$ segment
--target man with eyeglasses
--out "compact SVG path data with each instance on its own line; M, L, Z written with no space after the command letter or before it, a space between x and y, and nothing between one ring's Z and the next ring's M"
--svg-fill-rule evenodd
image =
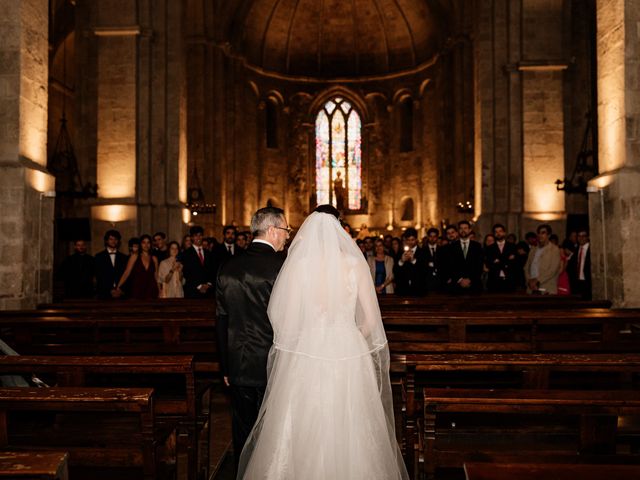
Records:
M232 429L234 453L237 466L243 446L257 418L267 384L267 357L273 342L273 331L267 313L267 308L274 283L285 259L283 250L291 232L282 210L274 207L268 207L258 210L251 219L252 241L244 254L229 258L219 269L216 287L217 315L217 334L221 368L225 384L231 389Z
M549 240L552 230L548 224L543 224L537 227L537 246L534 246L529 253L528 259L525 268L525 275L527 286L527 293L542 294L557 294L557 287L558 279L561 269L561 260L559 248L552 244Z

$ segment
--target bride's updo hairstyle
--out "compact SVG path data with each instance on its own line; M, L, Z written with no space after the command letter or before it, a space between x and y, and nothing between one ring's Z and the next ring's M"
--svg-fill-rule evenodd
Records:
M340 212L333 206L329 204L321 204L323 205L318 205L314 210L314 212L323 213L329 214L334 216L335 218L339 220L340 218Z

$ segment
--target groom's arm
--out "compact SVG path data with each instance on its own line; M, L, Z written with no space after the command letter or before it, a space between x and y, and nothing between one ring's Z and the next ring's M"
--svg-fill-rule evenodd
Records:
M216 320L217 340L220 368L225 384L229 387L228 374L228 364L227 360L228 356L228 317L222 284L220 276L219 275L216 284Z

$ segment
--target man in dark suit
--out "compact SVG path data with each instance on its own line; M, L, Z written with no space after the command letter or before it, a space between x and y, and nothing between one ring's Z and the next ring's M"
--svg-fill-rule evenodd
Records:
M216 268L213 256L203 245L203 239L204 231L202 227L196 225L190 228L190 234L192 241L192 246L181 253L179 259L183 266L183 275L185 280L184 287L184 294L185 298L211 298L213 295L213 285L215 280Z
M91 298L93 294L94 258L87 253L87 246L84 240L79 239L74 242L74 253L64 259L60 268L61 275L64 281L64 299L83 298Z
M128 257L119 251L121 236L117 230L108 230L104 236L105 249L94 256L94 260L96 281L96 291L98 298L103 299L119 298L123 294L116 288L118 283L127 266Z
M426 267L426 286L428 292L436 292L440 290L441 286L440 270L441 252L441 247L438 246L439 234L439 230L436 228L431 228L427 231L426 244L424 248Z
M396 284L395 291L397 295L406 296L420 296L426 294L426 262L424 250L418 247L417 232L414 228L407 228L403 235L403 254L394 267L394 276Z
M591 261L590 254L590 245L589 232L585 229L580 229L577 235L578 247L576 251L571 257L568 263L567 268L569 275L571 286L571 292L580 296L584 299L590 300L592 296Z
M488 269L488 281L487 285L490 292L510 292L515 290L516 284L515 276L516 247L513 243L506 242L506 228L501 224L497 224L493 226L493 232L495 239L495 243L487 247L485 253L485 262Z
M483 255L482 246L478 242L468 239L471 232L471 227L469 221L463 220L458 223L458 231L459 239L451 243L447 246L446 259L447 265L446 272L446 283L445 287L452 293L462 294L467 293L478 293L482 291L482 286L481 279L483 268Z
M254 238L244 254L235 256L222 264L219 270L216 285L217 323L217 334L221 368L225 383L231 391L233 447L237 466L243 446L256 420L265 392L267 381L267 357L273 342L273 332L267 313L267 307L273 286L284 261L283 249L290 232L282 209L267 206L257 211L252 218L251 227Z

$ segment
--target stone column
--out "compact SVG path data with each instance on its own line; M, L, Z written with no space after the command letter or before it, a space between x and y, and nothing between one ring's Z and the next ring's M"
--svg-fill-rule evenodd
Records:
M53 245L53 214L55 190L54 179L46 170L48 59L48 0L0 0L0 36L3 40L0 44L0 209L3 213L0 217L0 309L21 308L33 308L37 303L51 300Z
M640 227L640 78L638 74L640 67L640 0L597 0L598 109L599 163L599 176L590 181L589 212L591 231L591 252L594 298L611 300L614 307L640 307L640 256L637 251L637 240Z

